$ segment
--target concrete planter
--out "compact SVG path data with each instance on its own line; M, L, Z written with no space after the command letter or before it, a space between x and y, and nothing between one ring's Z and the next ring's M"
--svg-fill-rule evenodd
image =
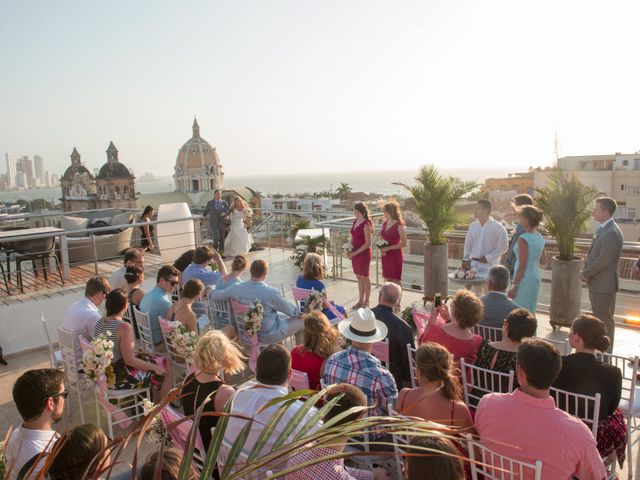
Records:
M436 293L440 293L446 298L448 290L448 245L435 245L425 244L424 249L424 293L425 297L432 298Z
M552 264L551 294L550 305L550 322L553 328L565 326L568 327L579 314L581 309L581 290L582 286L579 275L583 265L583 259L565 260L560 260L556 257L553 257Z

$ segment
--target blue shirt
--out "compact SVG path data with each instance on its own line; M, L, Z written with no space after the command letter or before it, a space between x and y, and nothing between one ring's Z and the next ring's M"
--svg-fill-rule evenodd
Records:
M259 299L264 307L264 316L261 329L258 335L260 342L265 343L276 343L282 340L287 332L287 318L298 314L296 305L288 302L276 288L270 286L264 282L260 281L249 280L249 281L237 283L221 291L215 290L210 294L210 299L217 301L232 299L244 305L248 305Z
M158 318L158 315L165 319L168 311L172 304L170 294L165 292L164 290L157 286L156 286L144 295L139 307L140 312L149 314L149 317L152 329L152 333L154 344L160 343L163 339Z
M234 277L224 282L223 277L222 275L217 281L215 286L216 290L223 290L231 286L242 282L241 278L235 277Z
M308 290L312 290L321 291L326 290L325 286L322 281L318 280L310 279L312 280L304 279L300 274L296 281L296 287Z
M182 274L182 283L183 285L188 281L192 279L198 279L202 281L205 286L210 286L215 285L218 280L223 276L221 272L217 271L213 271L208 267L202 267L201 265L192 263L186 268Z

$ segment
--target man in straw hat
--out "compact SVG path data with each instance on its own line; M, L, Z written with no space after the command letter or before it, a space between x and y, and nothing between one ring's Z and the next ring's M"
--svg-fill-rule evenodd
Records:
M351 346L345 350L334 354L327 359L323 378L326 385L344 382L357 386L364 392L368 400L368 404L371 408L369 415L386 415L388 404L395 404L398 392L394 378L388 370L382 366L381 362L371 354L373 344L384 340L387 335L387 328L384 323L376 319L372 309L360 308L353 311L349 318L338 323L338 328L342 335L351 341Z

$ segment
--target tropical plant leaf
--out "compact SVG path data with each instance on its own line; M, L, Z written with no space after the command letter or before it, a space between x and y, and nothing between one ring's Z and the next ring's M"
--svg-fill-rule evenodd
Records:
M247 421L247 422L238 435L238 436L234 441L227 456L225 464L220 476L223 479L227 478L231 472L233 467L236 466L236 460L239 458L251 430L252 425L252 421ZM246 465L250 464L247 460Z

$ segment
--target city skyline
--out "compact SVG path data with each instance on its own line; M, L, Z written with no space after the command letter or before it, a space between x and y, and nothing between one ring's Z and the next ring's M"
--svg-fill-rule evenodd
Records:
M634 111L640 106L635 84L640 68L635 62L635 24L640 5L614 2L605 9L594 3L542 1L528 7L501 0L481 5L471 1L451 2L299 2L283 1L265 3L250 1L241 3L201 2L161 5L150 2L87 5L71 2L18 1L2 6L5 20L0 30L0 60L7 72L0 96L0 152L41 152L51 173L62 174L76 146L91 169L102 162L109 139L119 146L122 161L139 175L147 171L170 177L179 148L189 137L191 123L196 115L204 137L218 150L226 174L324 171L410 169L429 162L447 168L488 167L520 171L532 166L547 166L553 161L555 132L560 136L563 156L636 151L640 148Z

